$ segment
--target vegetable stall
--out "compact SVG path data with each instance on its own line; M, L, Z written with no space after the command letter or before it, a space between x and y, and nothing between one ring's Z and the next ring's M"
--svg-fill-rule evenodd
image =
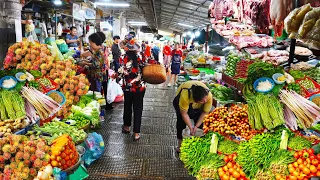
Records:
M261 180L304 180L320 176L320 133L319 123L320 117L320 95L319 68L320 64L315 50L309 47L319 42L314 39L306 42L307 46L297 48L293 55L295 60L289 64L290 44L286 41L275 41L268 35L255 34L253 29L250 25L232 21L212 19L213 27L218 34L230 43L229 51L221 59L225 58L226 63L216 64L214 77L210 80L198 78L207 84L213 94L213 98L223 106L215 105L215 109L204 118L203 125L204 136L183 139L181 147L180 159L184 164L190 175L200 179L244 180L248 179ZM306 5L291 12L285 22L285 29L297 39L307 34L311 40L315 32L320 32L314 26L319 18L312 15L319 13L319 8Z
M92 133L95 129L100 127L100 107L105 101L101 94L89 92L89 82L85 75L76 73L78 68L70 56L65 59L59 56L55 47L48 44L41 44L37 42L29 42L25 40L9 47L7 55L4 62L4 69L0 71L0 145L0 179L53 179L56 175L65 176L75 173L77 169L84 168L82 161L86 161L83 156L89 142L88 137L92 138Z

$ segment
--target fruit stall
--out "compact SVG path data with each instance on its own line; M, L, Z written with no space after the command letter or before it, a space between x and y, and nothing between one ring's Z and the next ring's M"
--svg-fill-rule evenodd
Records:
M320 65L317 51L313 49L311 41L304 42L304 47L296 46L296 50L293 54L294 60L290 60L290 49L288 41L276 42L271 37L264 35L257 35L249 25L241 25L237 22L213 21L213 27L216 32L229 41L232 50L226 53L225 57L226 63L216 64L212 67L215 71L214 78L209 81L200 79L205 82L210 89L214 99L228 106L218 106L214 104L216 108L206 116L203 122L204 136L186 138L182 140L180 159L184 164L190 175L200 179L244 180L248 179L261 180L305 180L320 176L320 131L319 127L320 113ZM318 12L320 8L315 8L306 5L293 11L287 18L285 28L293 36L305 31L320 32L315 28L306 28L304 18L316 18L309 15ZM310 20L311 25L317 21ZM314 46L317 41L312 41Z
M76 173L78 178L82 179L88 176L83 165L85 161L85 156L90 150L86 144L92 143L92 133L95 129L100 127L100 106L104 104L105 100L101 94L89 91L89 82L85 75L77 73L78 66L76 65L71 52L68 56L62 57L56 43L41 44L37 42L30 42L24 41L16 43L9 48L4 62L4 69L0 71L0 155L0 179L39 179L43 180L48 179L52 179L56 176L70 176Z

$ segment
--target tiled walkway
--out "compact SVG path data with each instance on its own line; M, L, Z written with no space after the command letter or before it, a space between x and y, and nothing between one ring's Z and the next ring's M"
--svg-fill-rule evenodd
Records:
M141 139L137 142L133 141L132 135L126 135L121 133L122 118L123 112L123 104L117 105L115 109L106 116L106 120L102 124L102 128L97 132L103 135L106 147L104 156L92 164L88 169L90 176L88 179L97 180L111 179L150 180L162 179L169 180L184 180L193 179L187 173L174 150L174 148L177 144L175 133L175 115L172 105L172 101L174 96L174 92L173 88L167 89L164 85L154 86L149 85L144 100L144 108L142 120L141 135Z

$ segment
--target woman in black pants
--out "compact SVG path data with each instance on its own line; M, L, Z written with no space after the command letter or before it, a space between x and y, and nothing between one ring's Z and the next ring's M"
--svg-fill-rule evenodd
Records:
M140 131L142 115L143 107L143 100L145 93L146 87L145 83L142 79L142 70L144 63L137 54L140 48L140 46L132 41L125 45L126 54L124 58L119 60L120 66L118 72L120 76L123 80L124 102L124 112L123 119L124 123L122 127L122 132L128 134L130 133L131 120L132 114L132 108L133 106L134 120L134 128L133 126L134 137L135 141L140 139ZM127 37L129 41L131 40L130 37Z
M186 124L189 127L191 135L195 135L198 128L202 128L202 123L204 119L205 115L206 115L211 111L212 105L212 95L211 93L205 84L199 81L189 81L180 85L176 93L176 96L173 101L173 105L176 111L177 121L176 125L177 131L178 147L175 151L180 152L180 148L182 140L182 131L186 128ZM194 127L192 124L191 119L195 120L194 121Z

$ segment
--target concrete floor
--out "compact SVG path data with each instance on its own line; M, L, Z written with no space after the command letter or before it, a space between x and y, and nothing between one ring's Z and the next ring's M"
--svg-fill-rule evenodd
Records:
M104 156L92 164L88 169L90 176L88 179L95 180L115 179L146 180L154 180L158 179L173 180L182 180L195 179L188 175L187 171L179 159L178 154L174 152L174 147L177 146L175 124L176 122L174 110L172 106L172 101L174 97L174 88L168 88L163 85L153 86L149 84L144 101L144 107L141 130L141 139L137 142L133 141L133 136L122 134L121 132L123 109L123 104L118 104L112 112L107 112L106 119L102 124L102 128L96 132L103 135L106 148Z

